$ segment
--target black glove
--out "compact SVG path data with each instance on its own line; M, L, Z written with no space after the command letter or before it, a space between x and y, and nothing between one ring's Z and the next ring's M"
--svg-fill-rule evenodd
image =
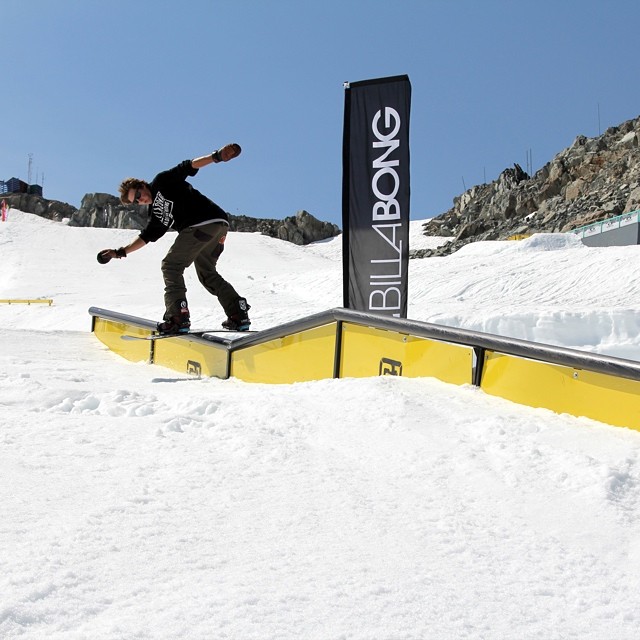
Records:
M108 249L100 251L97 255L97 261L101 264L105 264L109 262L113 257L119 258L124 258L127 256L125 248L122 247L117 249Z
M108 263L111 259L111 257L109 254L110 250L104 250L97 253L97 260L100 264L104 264Z
M216 163L221 162L226 162L238 156L241 152L241 148L239 144L235 143L231 143L224 146L218 150L214 151L211 156L213 161Z

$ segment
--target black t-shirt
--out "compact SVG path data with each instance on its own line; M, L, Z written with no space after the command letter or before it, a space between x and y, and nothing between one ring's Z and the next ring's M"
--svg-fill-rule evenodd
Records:
M186 160L171 169L158 173L149 186L154 200L149 206L149 220L146 227L140 234L140 238L147 243L158 241L171 227L178 232L188 227L210 222L220 222L228 224L228 214L211 200L202 194L186 181L187 177L197 175L198 169L192 167L191 160Z

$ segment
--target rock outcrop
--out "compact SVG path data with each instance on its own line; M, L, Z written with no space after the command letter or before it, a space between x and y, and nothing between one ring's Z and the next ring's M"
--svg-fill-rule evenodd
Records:
M0 200L5 200L7 206L25 212L34 214L44 218L59 222L66 220L70 220L76 211L76 208L69 204L60 201L52 200L48 200L36 195L28 194L18 193L16 194L0 194Z
M451 241L436 249L413 251L411 257L425 257L450 254L472 241L501 239L540 232L563 232L640 208L640 117L611 128L600 136L591 139L580 134L570 147L564 150L531 177L517 164L503 172L494 182L473 187L454 200L454 206L446 212L428 221L424 226L425 235L451 237Z
M122 228L143 229L146 224L147 216L147 207L142 205L123 205L116 196L103 193L88 193L83 197L80 208L76 212L70 221L70 226L89 227Z
M339 235L340 229L334 224L327 222L321 222L305 210L297 211L295 216L286 218L282 221L274 220L249 218L245 216L231 216L231 229L237 231L257 231L263 234L300 245L304 245Z

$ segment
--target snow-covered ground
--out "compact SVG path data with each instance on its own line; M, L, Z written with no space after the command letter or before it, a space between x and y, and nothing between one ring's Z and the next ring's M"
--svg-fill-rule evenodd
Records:
M162 283L158 265L172 237L103 267L94 260L99 249L122 246L136 235L134 231L72 228L13 210L0 226L0 298L53 298L54 305L0 305L0 637L38 639L374 639L527 639L634 640L640 637L640 433L506 402L471 387L455 387L430 379L385 378L330 380L290 385L247 384L236 380L190 379L174 371L122 360L92 336L87 308L96 306L157 320L162 315ZM586 248L570 235L540 235L518 243L476 243L449 257L411 261L409 317L640 360L640 247ZM341 305L341 239L300 247L254 234L231 234L219 268L251 304L254 328L259 329ZM189 271L189 297L194 327L212 327L223 319L222 312ZM413 222L412 248L441 242L420 236L420 223Z

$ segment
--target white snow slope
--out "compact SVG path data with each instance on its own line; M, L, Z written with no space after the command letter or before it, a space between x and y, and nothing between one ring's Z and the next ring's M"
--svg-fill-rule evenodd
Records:
M159 264L172 237L103 267L94 260L99 249L122 246L135 236L133 231L72 228L13 210L0 228L0 298L53 298L54 305L0 305L0 639L341 639L525 639L636 640L640 635L640 433L506 402L471 387L450 386L432 379L344 379L285 385L246 384L237 380L193 379L166 369L123 361L90 334L90 305L157 320L163 312ZM640 247L589 249L569 235L540 235L518 243L477 243L449 257L411 261L409 317L640 360ZM219 269L250 302L257 330L341 305L341 239L301 248L255 234L231 234ZM189 271L188 287L194 327L216 327L224 315ZM413 223L412 246L440 241L419 236L420 223Z

